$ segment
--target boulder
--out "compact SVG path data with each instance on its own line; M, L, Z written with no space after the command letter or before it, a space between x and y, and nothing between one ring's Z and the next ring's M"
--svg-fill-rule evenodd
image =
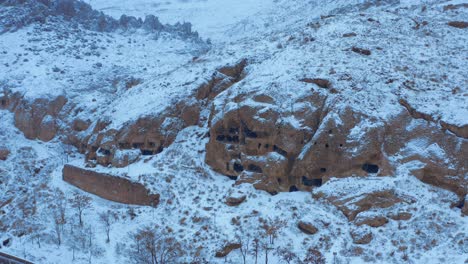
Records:
M300 230L304 233L310 235L312 235L318 232L318 228L317 228L312 224L308 222L300 221L299 220L297 227L298 225L299 230Z
M468 28L468 22L462 21L450 21L452 22L448 22L448 24L449 26L457 28L462 29Z
M244 202L246 200L246 196L244 194L243 196L237 197L228 197L225 202L228 206L237 206Z

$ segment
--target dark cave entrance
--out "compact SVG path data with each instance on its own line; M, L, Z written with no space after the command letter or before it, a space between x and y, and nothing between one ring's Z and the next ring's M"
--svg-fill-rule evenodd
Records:
M379 166L374 164L373 164L366 163L362 165L362 170L366 171L368 173L378 173L379 169Z
M302 180L303 185L307 186L311 186L320 187L322 184L322 180L321 178L317 179L308 179L305 175L304 177L303 175Z
M291 187L290 185L289 192L295 192L299 191L297 187L295 185L292 185Z

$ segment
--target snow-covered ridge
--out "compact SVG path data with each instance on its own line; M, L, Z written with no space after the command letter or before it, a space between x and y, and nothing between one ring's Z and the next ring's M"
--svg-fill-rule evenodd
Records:
M136 17L123 15L118 20L93 9L90 5L80 0L44 0L40 1L34 0L1 0L0 5L2 6L0 16L0 33L11 31L15 31L34 23L45 23L51 20L60 19L81 25L86 29L101 32L110 32L118 30L125 31L134 31L140 29L149 32L166 32L175 34L183 38L188 38L201 41L198 37L198 33L192 31L191 24L187 22L170 25L161 23L155 15L147 15L144 20Z

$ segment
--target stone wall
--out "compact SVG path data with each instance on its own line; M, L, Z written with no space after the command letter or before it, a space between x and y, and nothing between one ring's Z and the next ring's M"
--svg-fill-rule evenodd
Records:
M159 194L152 194L141 184L132 182L126 179L106 174L99 173L89 170L82 169L71 165L65 165L63 169L63 180L85 191L96 195L102 198L116 202L127 204L140 205L157 206L159 202Z

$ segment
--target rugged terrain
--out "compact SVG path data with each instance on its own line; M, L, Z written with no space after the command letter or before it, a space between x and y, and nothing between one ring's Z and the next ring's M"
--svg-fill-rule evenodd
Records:
M468 5L462 1L357 1L272 1L164 1L140 0L132 1L90 0L85 2L66 0L0 0L0 251L41 263L151 263L151 254L139 247L151 233L146 228L156 231L158 251L163 244L174 256L158 263L255 263L255 259L272 263L466 263L468 259L468 205L467 201L468 158Z

